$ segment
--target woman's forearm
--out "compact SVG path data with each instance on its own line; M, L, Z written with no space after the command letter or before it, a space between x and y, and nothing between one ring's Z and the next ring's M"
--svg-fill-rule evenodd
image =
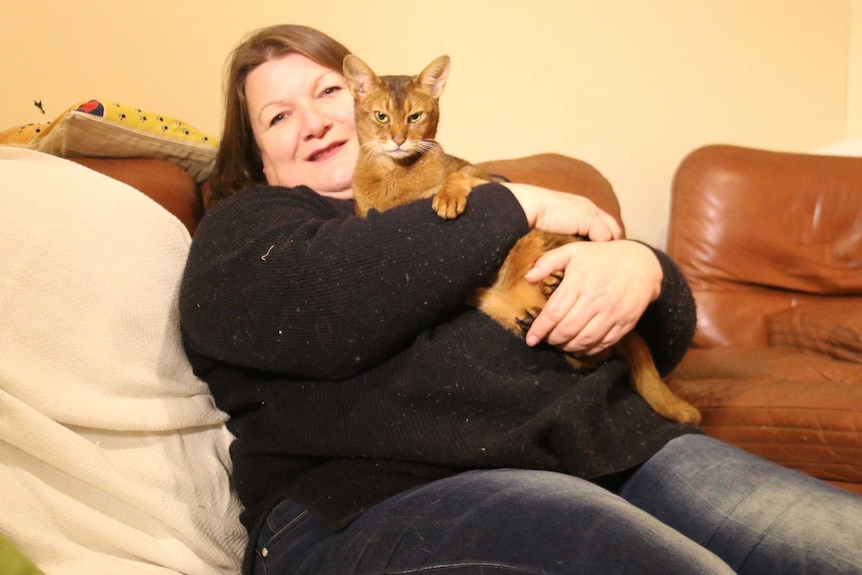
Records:
M696 325L696 308L692 293L680 270L667 254L655 250L663 271L661 292L658 298L648 306L637 325L637 329L651 349L656 366L661 374L665 375L678 365L692 342Z
M473 194L467 212L455 221L441 221L425 203L397 208L383 214L370 213L368 218L344 217L328 209L321 198L298 193L288 201L272 190L231 203L204 219L196 235L183 287L184 327L190 339L197 339L202 353L236 363L256 363L248 367L324 377L341 377L379 362L463 301L478 284L492 276L517 238L526 232L526 224L511 195L495 185Z

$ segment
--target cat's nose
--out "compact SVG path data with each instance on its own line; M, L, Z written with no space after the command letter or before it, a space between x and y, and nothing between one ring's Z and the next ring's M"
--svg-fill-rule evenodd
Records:
M395 133L397 134L393 134L392 139L395 144L400 147L406 140L406 136L405 134Z

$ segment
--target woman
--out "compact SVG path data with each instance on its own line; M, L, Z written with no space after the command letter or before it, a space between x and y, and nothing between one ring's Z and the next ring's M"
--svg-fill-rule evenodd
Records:
M192 245L180 296L183 337L196 373L207 381L219 406L231 415L235 486L246 508L242 518L251 535L246 570L255 573L680 573L862 573L862 505L857 497L769 463L659 417L626 385L626 365L612 359L590 373L574 373L555 348L586 355L610 346L636 324L663 372L671 370L686 351L694 330L694 303L682 276L665 254L622 239L613 220L585 199L528 186L487 184L473 190L468 212L452 222L437 218L427 201L357 218L352 215L351 176L357 153L351 99L339 70L347 48L314 29L277 25L251 34L233 52L228 78L225 128L215 173L213 198ZM536 282L555 270L566 270L563 281L522 342L463 301L475 288L490 279L514 242L530 228L587 235L595 241L566 245L539 260L528 278Z

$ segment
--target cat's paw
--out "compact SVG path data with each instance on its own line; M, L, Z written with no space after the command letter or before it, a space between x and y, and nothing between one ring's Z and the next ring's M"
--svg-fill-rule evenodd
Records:
M593 371L598 368L601 363L607 360L609 355L603 352L599 354L590 356L580 356L570 352L563 352L568 363L577 370L582 371Z
M461 192L453 192L445 187L434 196L432 203L432 208L441 219L455 219L465 211L467 202L466 194Z
M550 297L556 290L562 282L564 275L564 271L555 271L549 275L542 281L540 285L542 292L545 297Z
M537 313L530 310L523 310L522 315L515 318L515 323L520 330L522 335L525 336L529 330L533 323L537 315Z
M432 206L438 216L444 219L455 219L465 211L468 197L472 188L486 181L463 172L453 172L447 176L441 187L432 200Z

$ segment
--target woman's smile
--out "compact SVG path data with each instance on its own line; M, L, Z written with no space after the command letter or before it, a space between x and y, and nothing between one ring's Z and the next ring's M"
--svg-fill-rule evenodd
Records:
M342 140L333 143L312 153L307 159L307 161L315 162L320 161L324 161L331 158L342 150L346 140Z

